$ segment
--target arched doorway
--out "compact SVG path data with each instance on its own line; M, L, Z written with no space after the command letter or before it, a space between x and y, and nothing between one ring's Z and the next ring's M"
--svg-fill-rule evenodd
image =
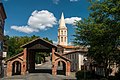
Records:
M66 63L63 61L58 61L57 70L57 74L60 75L66 75Z
M61 67L61 70L60 71L62 74L63 75L69 76L70 74L70 65L71 61L65 57L61 55L56 52L55 51L52 55L52 75L56 75L59 74L59 67ZM61 64L60 65L60 66L57 65Z
M14 61L12 64L12 75L20 75L21 73L21 63L18 61Z

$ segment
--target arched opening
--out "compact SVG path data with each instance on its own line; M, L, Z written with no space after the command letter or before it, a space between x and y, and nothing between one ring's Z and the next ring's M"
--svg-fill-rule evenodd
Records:
M67 41L65 36L64 42L66 42Z
M19 61L15 61L14 63L13 61L12 68L12 75L20 75L21 73L21 63Z
M63 35L63 31L61 31L61 35Z
M61 37L61 42L63 42L63 37Z
M66 75L66 63L63 61L58 61L57 70L57 74L60 75Z

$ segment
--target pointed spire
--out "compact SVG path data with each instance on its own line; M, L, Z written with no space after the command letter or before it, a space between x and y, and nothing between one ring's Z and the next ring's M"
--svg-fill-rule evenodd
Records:
M63 11L61 16L59 28L66 28L64 16Z

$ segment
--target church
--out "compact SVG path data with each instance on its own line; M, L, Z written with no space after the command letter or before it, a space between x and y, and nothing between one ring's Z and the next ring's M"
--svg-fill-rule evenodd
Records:
M84 68L82 68L84 64L83 65L84 56L87 52L87 48L79 46L76 46L68 45L68 30L65 23L64 14L62 13L59 25L58 32L58 46L57 44L58 47L57 52L63 56L64 56L70 60L71 62L71 71L77 71L82 69Z

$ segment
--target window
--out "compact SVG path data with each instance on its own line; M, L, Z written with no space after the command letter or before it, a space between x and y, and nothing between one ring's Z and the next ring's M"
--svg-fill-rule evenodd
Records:
M66 35L66 31L64 31L64 35Z
M63 35L63 31L61 31L61 35Z
M75 54L75 59L77 59L77 54Z
M73 60L74 58L74 53L72 56Z
M64 42L66 42L66 38L65 36Z

